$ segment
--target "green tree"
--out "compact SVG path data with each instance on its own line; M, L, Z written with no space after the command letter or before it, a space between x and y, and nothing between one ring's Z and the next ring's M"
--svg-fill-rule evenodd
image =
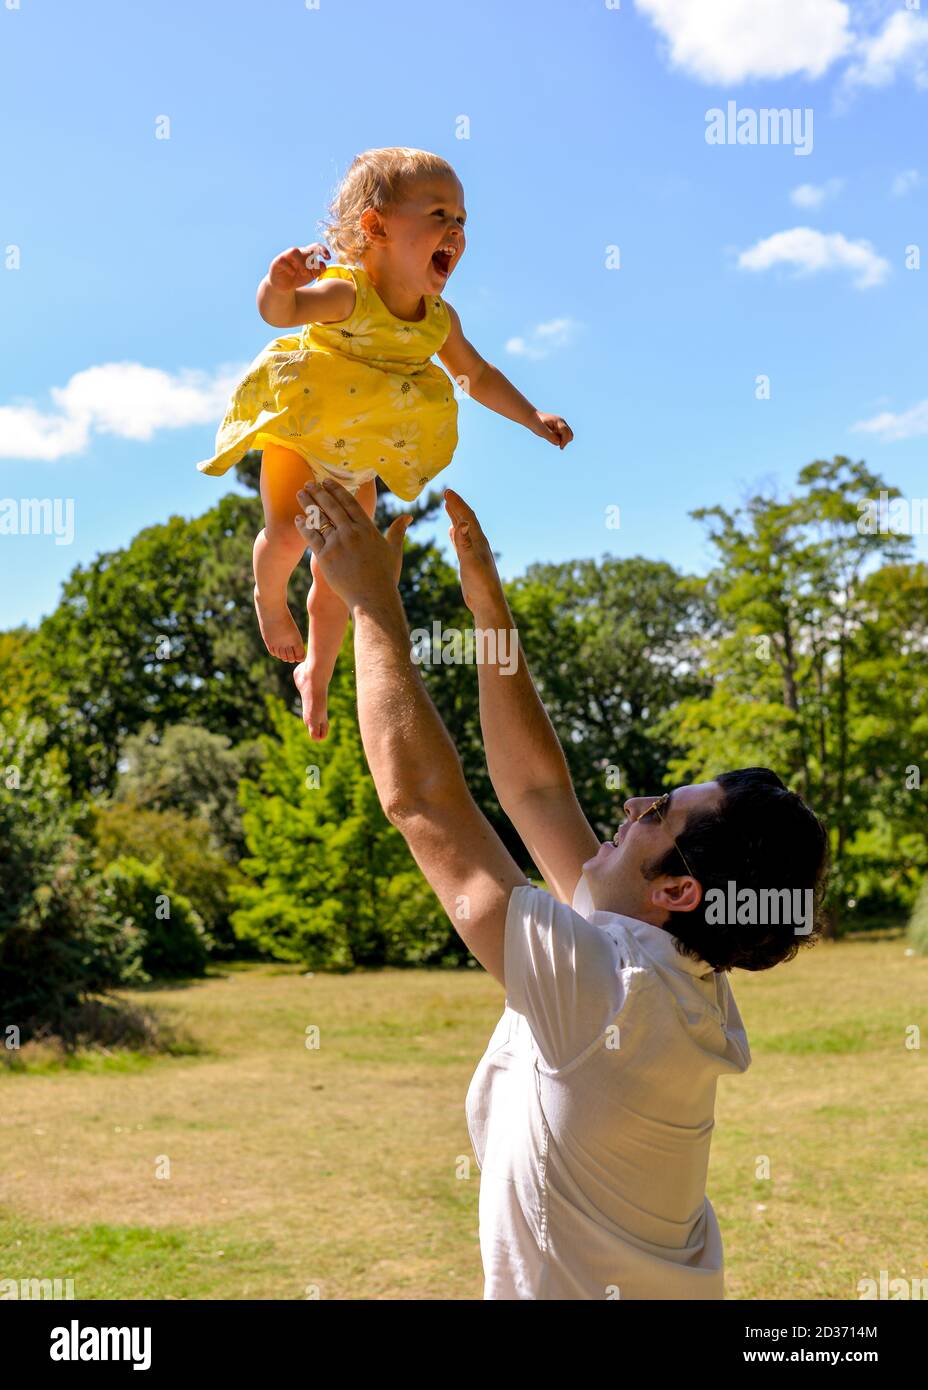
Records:
M244 850L237 786L245 772L255 773L261 757L257 741L232 747L227 737L186 722L159 729L150 721L123 742L114 800L143 804L156 811L173 811L199 822L200 843L210 843L235 855Z
M682 747L673 732L673 714L684 700L704 697L709 688L707 678L695 672L698 640L708 624L705 604L691 583L668 564L638 557L628 559L604 558L598 563L592 560L533 565L507 588L512 608L534 677L562 743L581 804L601 834L613 834L625 798L654 791L663 785L668 758Z
M60 742L67 756L72 783L77 792L113 789L123 740L146 725L196 724L237 744L257 736L263 725L263 697L269 691L289 700L294 695L289 668L267 657L254 620L250 550L261 519L256 500L229 494L204 515L190 522L178 517L142 531L127 548L98 556L90 565L76 568L65 583L60 604L38 629L34 650L66 694L68 718L63 723Z
M401 836L384 818L365 761L355 718L350 646L346 643L331 694L332 732L324 744L309 743L303 724L278 702L267 702L274 735L264 738L266 754L259 778L242 783L245 831L250 855L240 865L252 882L233 891L239 907L232 920L237 933L273 957L317 968L411 964L461 958L462 951L441 909L412 860Z
M829 828L833 863L830 903L832 929L837 929L842 905L854 891L861 864L849 850L855 836L872 828L875 778L886 776L888 718L874 719L874 712L891 706L879 686L899 663L900 643L924 648L923 580L903 566L912 542L903 536L868 531L861 524L864 503L883 492L899 495L863 464L841 456L807 465L799 474L799 489L785 501L758 493L734 514L718 506L693 513L707 522L721 562L705 583L719 620L703 644L704 670L713 682L710 696L685 703L674 723L687 752L670 763L674 779L710 777L726 767L758 763L771 766L808 799ZM878 577L880 563L911 580L902 629L886 624L879 600L886 587ZM924 719L926 687L923 679L908 683L909 716Z
M233 749L265 732L265 696L270 693L292 709L299 709L290 667L267 656L253 610L252 545L262 522L258 499L230 493L202 516L189 521L179 517L141 531L126 548L102 554L88 565L76 567L65 583L59 606L28 639L29 665L35 668L33 697L45 702L32 711L44 716L56 744L63 749L75 795L113 791L125 740L151 726L157 741L171 725L194 725L228 741ZM409 543L401 588L413 617L417 612L461 614L462 606L457 579L433 546ZM310 580L309 561L305 560L292 575L289 598L294 614L302 616ZM412 509L419 520L433 513L438 499L433 497ZM378 517L384 524L395 510L383 500ZM436 697L447 701L451 693L446 681ZM476 708L475 697L467 697L471 714Z

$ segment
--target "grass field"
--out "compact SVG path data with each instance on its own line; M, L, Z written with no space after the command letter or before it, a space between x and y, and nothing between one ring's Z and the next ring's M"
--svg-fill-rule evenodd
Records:
M68 1068L47 1060L41 1049L24 1049L19 1070L0 1069L0 1279L72 1278L76 1298L245 1298L480 1299L482 1287L477 1231L478 1173L462 1113L466 1087L502 1008L502 990L482 972L410 972L310 977L259 965L144 997L191 1037L199 1050L168 1057L85 1056ZM732 977L755 1059L745 1076L721 1079L708 1189L725 1240L728 1298L855 1298L861 1277L928 1277L928 1048L906 1048L906 1029L914 1024L928 1035L928 959L904 955L904 940L899 935L821 945L770 973ZM320 1028L319 1049L306 1048L306 1028ZM770 1179L755 1178L760 1155L769 1157Z

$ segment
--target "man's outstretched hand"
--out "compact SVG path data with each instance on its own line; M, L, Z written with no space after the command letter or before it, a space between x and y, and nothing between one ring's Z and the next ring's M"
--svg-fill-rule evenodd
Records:
M304 513L295 519L297 530L312 553L324 578L349 608L397 586L401 571L404 534L411 519L407 514L396 518L383 536L352 495L332 479L322 483L311 482L297 494ZM472 612L496 606L504 596L493 553L474 512L455 491L447 488L443 497L451 524L448 532L457 553L464 601Z
M296 528L315 558L320 571L332 589L350 609L396 588L402 568L403 537L412 517L404 515L395 518L384 535L379 532L356 499L333 479L320 484L313 481L296 495L305 514L295 517Z
M492 550L473 511L455 491L446 488L444 495L445 506L452 523L449 533L457 555L460 571L462 592L465 604L474 613L497 604L502 596L502 587Z

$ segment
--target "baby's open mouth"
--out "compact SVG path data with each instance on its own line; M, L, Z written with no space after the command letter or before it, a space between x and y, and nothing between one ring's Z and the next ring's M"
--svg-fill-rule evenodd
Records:
M432 257L432 263L441 275L445 277L450 273L451 266L455 257L455 253L453 249L449 248L442 248L435 252Z

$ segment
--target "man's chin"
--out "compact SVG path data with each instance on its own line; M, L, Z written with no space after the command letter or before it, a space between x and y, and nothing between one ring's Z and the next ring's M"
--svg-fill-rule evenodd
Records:
M604 842L600 846L596 854L582 865L582 871L585 875L589 872L594 873L608 863L618 852L618 847L611 842Z

